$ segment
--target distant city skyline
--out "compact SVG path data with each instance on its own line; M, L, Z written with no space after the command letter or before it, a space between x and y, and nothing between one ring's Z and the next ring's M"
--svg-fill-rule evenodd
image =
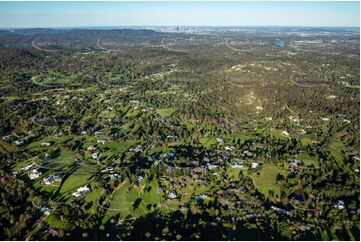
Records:
M312 2L308 1L300 2L186 2L154 2L149 1L145 2L0 2L0 28L7 28L63 27L120 26L299 26L310 27L314 26L321 27L359 27L360 19L360 6L358 1L346 2L336 2L332 1Z

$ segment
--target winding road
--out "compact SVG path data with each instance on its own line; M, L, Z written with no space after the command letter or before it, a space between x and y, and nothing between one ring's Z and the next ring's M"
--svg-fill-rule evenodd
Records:
M36 45L35 41L35 37L32 42L32 46L37 49L42 51L49 52L57 52L61 50L57 50L45 49L40 47Z

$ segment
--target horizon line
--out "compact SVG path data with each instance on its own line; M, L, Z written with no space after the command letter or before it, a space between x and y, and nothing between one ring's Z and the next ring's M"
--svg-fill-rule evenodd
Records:
M73 28L73 29L80 28L112 28L135 27L202 27L256 27L296 27L319 28L360 28L360 25L347 25L343 26L331 25L80 25L78 26L38 26L26 27L22 26L16 27L10 27L0 26L0 29L57 29L68 28L66 29Z

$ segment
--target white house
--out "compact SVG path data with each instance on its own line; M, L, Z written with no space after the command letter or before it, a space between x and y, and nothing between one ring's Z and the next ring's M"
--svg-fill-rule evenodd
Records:
M45 215L47 216L51 214L49 213L53 210L50 208L43 207L42 209L41 207L41 212Z
M168 198L173 199L177 197L177 195L176 191L172 191L168 194Z
M200 195L196 195L192 197L193 199L198 200L202 200L208 197L206 196L208 195L202 194L198 194Z
M34 169L28 173L29 178L32 180L37 179L42 173L38 171L36 170L38 169Z
M217 142L219 143L223 143L225 141L221 138L216 138Z
M44 142L40 144L42 145L40 146L51 146L51 142Z
M259 165L259 163L257 162L252 162L250 168L252 169L256 169Z
M83 192L87 192L90 191L89 187L86 185L81 187L80 187L76 190L81 193Z
M64 178L65 174L66 173L62 172L57 174L56 174L52 176L54 180L55 181L59 182Z
M98 159L98 154L99 153L95 152L93 153L92 154L92 158L94 159Z
M30 165L22 167L18 170L22 171L27 171L28 170L36 164L34 162L30 164Z
M139 182L145 178L141 175L138 175L136 178L137 182Z
M229 166L231 166L231 168L240 168L244 167L240 164L233 163Z
M104 139L100 140L97 140L97 143L105 144L106 142L106 140L102 140Z
M286 136L289 136L289 133L286 131L282 131L282 134Z
M220 167L219 165L213 165L208 163L205 165L205 169L206 167L209 171L210 170L217 168L221 168Z
M22 140L18 140L14 142L16 143L15 144L18 146L25 144L24 143L24 141Z
M140 145L138 145L134 148L130 148L129 151L132 152L136 153L141 152L142 146Z
M334 207L340 209L344 209L345 207L345 202L342 200L338 200L335 204L334 202Z
M50 176L43 178L42 183L46 185L50 185L54 183L54 181L53 176Z
M77 192L73 192L72 195L75 197L80 197L81 195L81 193L80 193L76 191Z
M11 135L6 135L2 137L2 140L10 140L11 139Z
M80 197L82 194L90 191L89 187L86 185L85 186L79 187L76 192L74 192L71 194L75 197Z

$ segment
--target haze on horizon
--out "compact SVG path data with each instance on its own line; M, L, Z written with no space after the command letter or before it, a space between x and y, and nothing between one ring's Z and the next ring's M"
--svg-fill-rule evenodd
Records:
M359 27L360 17L358 0L351 2L0 2L0 27L5 28L63 27L108 26L305 26L340 27Z

